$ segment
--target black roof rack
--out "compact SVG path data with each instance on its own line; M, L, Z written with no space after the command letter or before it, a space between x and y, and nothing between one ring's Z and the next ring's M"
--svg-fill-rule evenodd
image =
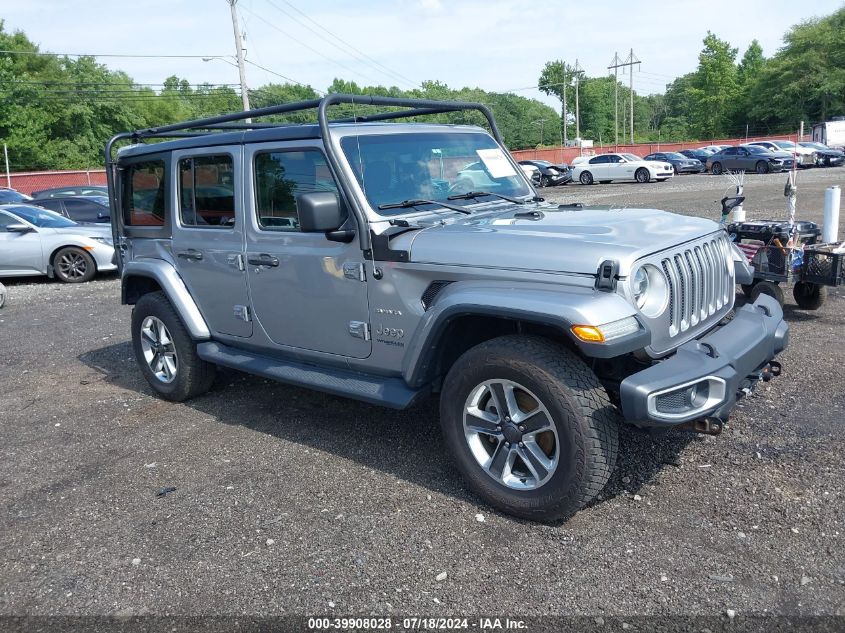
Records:
M109 193L113 209L119 208L114 181L115 160L113 150L116 143L122 140L138 141L155 138L189 138L228 131L249 130L273 127L290 126L290 123L252 122L253 118L313 110L317 110L317 121L327 157L333 172L340 173L340 163L329 140L329 128L331 123L361 123L394 120L412 117L473 110L480 112L488 122L492 134L499 144L504 147L504 143L491 111L486 105L480 103L399 98L365 95L331 94L322 98L278 105L183 122L119 133L110 138L105 147L105 163ZM396 107L408 109L332 120L328 118L328 107L339 104ZM363 248L369 248L369 236L366 232L366 215L350 192L344 191L353 208L356 218Z

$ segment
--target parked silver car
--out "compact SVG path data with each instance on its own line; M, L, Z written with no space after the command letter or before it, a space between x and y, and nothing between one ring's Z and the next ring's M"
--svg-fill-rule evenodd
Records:
M116 270L111 232L108 226L79 224L49 210L26 204L0 205L0 277L47 275L69 283L85 282L93 278L96 273Z

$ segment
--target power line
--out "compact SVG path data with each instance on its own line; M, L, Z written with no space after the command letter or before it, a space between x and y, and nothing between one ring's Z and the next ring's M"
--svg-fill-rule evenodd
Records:
M287 76L272 70L249 60L245 60L245 62L262 70L269 73L279 77L295 84L299 85L303 87L310 87L308 85ZM326 94L319 90L313 89L317 92L321 94Z
M285 31L260 15L251 11L245 7L243 8L246 12L260 20L268 26L281 33L290 39L330 62L339 66L350 72L358 75L375 84L379 83L371 77L359 71L356 71L343 63L331 58Z
M366 60L382 69L383 72L413 87L419 86L420 84L391 69L344 40L315 21L295 6L286 0L281 1L323 31L343 45L347 50L343 48L318 32L277 5L271 0L264 0L274 8L295 21L299 24L342 52L349 55L352 50L352 55L362 62Z
M0 50L0 54L17 55L51 56L54 57L85 57L134 58L184 58L193 59L218 58L224 56L212 55L172 55L150 54L102 54L80 53L58 53L35 51L22 51Z

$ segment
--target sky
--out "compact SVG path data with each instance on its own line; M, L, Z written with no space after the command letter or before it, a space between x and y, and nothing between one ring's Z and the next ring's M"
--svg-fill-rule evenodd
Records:
M424 80L439 80L454 88L470 86L492 91L510 91L555 105L555 100L534 89L545 61L556 59L579 63L588 76L603 75L617 50L624 59L631 48L642 63L634 75L634 89L643 94L662 92L672 79L695 69L703 37L709 29L738 48L740 56L755 37L769 57L782 45L782 35L792 25L815 16L824 16L843 6L843 0L674 0L668 2L521 0L237 0L241 30L245 33L247 85L253 88L290 79L324 90L336 76L364 85L395 85L407 89ZM228 0L146 0L140 2L57 0L0 0L0 15L7 31L21 29L46 52L105 55L178 55L198 57L153 58L99 57L99 62L128 73L137 83L157 84L174 74L193 83L236 84L239 76L233 62L235 47Z

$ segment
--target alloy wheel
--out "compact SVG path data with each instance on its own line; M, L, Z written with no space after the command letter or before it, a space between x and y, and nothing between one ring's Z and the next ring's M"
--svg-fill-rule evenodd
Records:
M497 482L511 489L526 490L539 488L552 477L560 461L560 449L557 431L547 408L536 395L522 385L511 380L497 379L483 382L473 389L465 403L463 424L465 437L471 453L483 470Z
M176 377L178 369L178 359L172 337L164 323L156 317L148 316L142 321L140 343L144 357L150 370L157 379L165 383L171 383Z
M83 278L88 270L88 264L83 255L75 251L69 250L61 254L56 263L59 272L63 278L73 280Z

